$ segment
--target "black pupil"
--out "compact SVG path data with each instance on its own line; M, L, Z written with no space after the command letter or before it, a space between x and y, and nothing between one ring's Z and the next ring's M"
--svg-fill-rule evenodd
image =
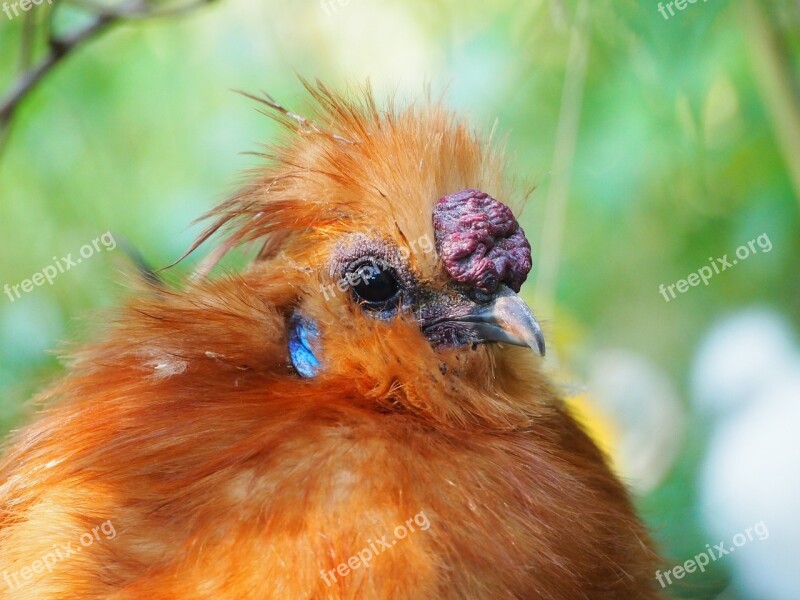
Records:
M357 270L357 280L353 288L357 296L368 303L381 303L391 299L397 294L399 288L396 280L392 274L386 270L382 270L373 265L365 265Z

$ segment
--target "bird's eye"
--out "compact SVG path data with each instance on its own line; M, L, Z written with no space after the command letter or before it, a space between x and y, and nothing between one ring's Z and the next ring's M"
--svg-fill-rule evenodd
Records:
M356 297L365 303L368 308L385 308L387 304L398 296L400 289L399 283L390 268L380 268L376 265L371 263L360 266L355 270L352 288Z

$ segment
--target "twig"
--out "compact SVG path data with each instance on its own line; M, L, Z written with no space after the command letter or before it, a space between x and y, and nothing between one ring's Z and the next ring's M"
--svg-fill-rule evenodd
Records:
M121 10L88 0L71 0L70 4L78 6L97 15L105 15L127 20L132 20L156 18L160 17L179 16L193 11L204 5L209 4L215 0L198 0L180 5L163 8L157 10L147 9L146 5L140 0L136 2L129 8Z
M215 0L199 0L177 7L159 10L148 10L143 0L131 0L115 8L102 7L98 5L83 3L83 7L93 7L93 16L89 22L76 31L63 36L58 36L53 33L52 18L56 8L51 9L48 21L47 41L48 45L47 54L33 66L23 72L0 102L0 151L8 139L14 114L24 100L39 83L65 58L85 43L96 37L112 26L124 21L173 15L186 13ZM27 62L26 54L30 51L25 49L34 33L23 35L23 62Z
M43 78L50 71L64 58L83 43L99 33L114 21L113 17L103 15L96 17L82 29L65 38L50 38L49 44L50 48L48 54L34 67L24 73L16 82L0 104L0 126L7 125L23 99Z

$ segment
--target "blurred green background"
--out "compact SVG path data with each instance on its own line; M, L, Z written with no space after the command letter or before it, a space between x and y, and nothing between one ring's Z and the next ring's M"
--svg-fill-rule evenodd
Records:
M237 187L241 172L260 163L244 153L271 139L276 126L233 90L266 91L292 109L306 101L296 73L338 88L370 82L378 99L394 94L402 101L421 96L427 83L486 133L494 123L506 139L515 177L537 184L521 220L534 248L534 272L523 290L553 341L550 368L612 454L620 454L625 430L653 427L618 415L590 384L609 348L638 358L664 382L668 418L659 424L670 451L658 451L648 484L638 486L638 503L670 565L679 564L721 540L706 522L702 506L702 466L714 437L715 420L699 407L692 385L694 357L709 328L726 315L755 306L767 307L795 328L800 320L800 218L800 102L800 2L699 0L665 19L656 1L326 0L294 3L257 0L221 0L183 15L122 23L68 56L21 104L0 157L0 285L16 284L107 231L137 248L152 265L163 266L180 256L199 231L191 222ZM14 302L0 294L0 435L28 418L23 402L62 368L53 352L62 341L85 338L84 317L125 297L124 252L103 251ZM67 32L87 21L81 4L57 4L11 18L0 12L0 90L8 90L19 75L25 23L43 24L54 10L54 28ZM754 593L748 564L725 558L669 587L670 594L688 598L781 598L769 592ZM746 261L666 303L658 288L675 282L766 232L772 250L752 252ZM786 478L795 481L800 456L794 455ZM728 540L756 520L729 527ZM42 39L35 40L33 59L45 52ZM751 557L770 540L751 542ZM765 577L783 566L767 560ZM199 259L195 255L177 271L186 272Z

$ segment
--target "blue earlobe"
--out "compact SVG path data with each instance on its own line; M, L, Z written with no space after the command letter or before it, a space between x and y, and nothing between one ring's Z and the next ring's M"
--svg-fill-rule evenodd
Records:
M316 376L320 370L320 364L311 346L318 341L320 336L319 330L315 321L305 318L296 311L291 318L289 326L289 339L288 344L290 360L295 369L301 377L308 378Z

